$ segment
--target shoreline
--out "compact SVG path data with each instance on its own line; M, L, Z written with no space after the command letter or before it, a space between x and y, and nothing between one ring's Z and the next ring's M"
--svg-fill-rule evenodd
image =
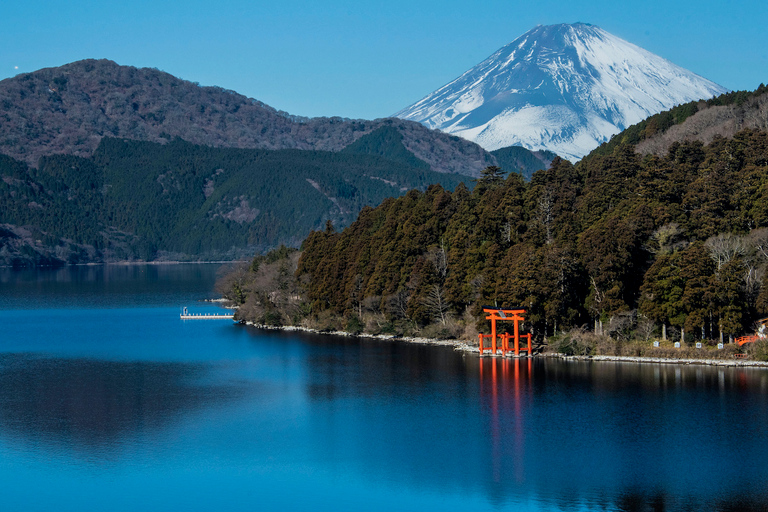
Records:
M193 264L226 264L230 263L234 264L247 262L249 260L228 260L206 261L191 261L170 260L166 261L122 261L100 262L79 263L60 265L38 265L30 267L17 267L10 265L0 265L0 269L15 269L24 270L33 269L56 270L73 267L106 266L114 265L119 266L144 265L170 265Z
M610 356L606 355L584 356L567 356L563 354L556 354L540 354L539 357L551 357L566 360L610 362L624 362L650 364L698 365L705 366L742 367L768 368L768 362L762 361L743 360L733 359L695 359L677 358L679 359L666 358L631 356Z
M344 331L326 331L300 326L274 326L262 324L258 324L250 321L239 321L240 324L264 330L281 331L296 331L324 335L328 335L344 337L353 337L375 339L385 341L398 341L407 343L440 346L449 346L454 348L454 350L470 353L473 351L477 353L477 347L472 346L466 342L459 340L444 340L416 337L399 336L395 335L371 334L366 333L354 334Z
M729 359L706 359L666 358L631 356L610 356L606 355L584 356L570 356L559 353L538 353L531 356L520 356L520 358L536 357L560 359L566 361L585 361L626 363L689 365L736 367L768 368L768 362L760 361ZM390 335L354 334L344 331L325 331L299 326L270 326L247 321L239 321L240 324L264 330L283 331L296 331L316 334L375 339L379 340L438 346L448 346L457 351L483 358L515 359L515 356L508 356L485 354L479 354L478 347L461 340L446 340Z

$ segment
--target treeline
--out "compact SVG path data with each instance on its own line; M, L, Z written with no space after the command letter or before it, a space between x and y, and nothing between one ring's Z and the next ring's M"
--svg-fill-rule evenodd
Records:
M726 93L707 100L694 101L676 106L669 110L658 113L628 128L616 135L608 142L595 149L593 153L604 155L609 155L621 144L631 144L635 145L649 138L665 132L673 126L681 124L703 108L718 106L741 106L750 100L761 96L768 92L768 86L761 84L756 90L752 91L743 90Z
M468 335L470 324L480 318L482 304L528 307L530 325L539 339L574 326L587 326L605 334L621 335L620 329L637 328L639 318L661 333L662 325L689 339L718 339L753 330L753 321L768 314L768 288L765 277L768 252L768 133L746 130L727 140L720 137L707 146L697 142L675 143L665 157L639 157L632 144L617 144L609 154L594 153L575 165L557 158L548 170L536 172L528 184L516 173L504 178L499 168L488 168L472 191L460 184L452 193L437 185L363 209L355 223L340 233L331 227L313 232L305 241L296 274L313 317L332 315L349 321L370 314L389 324L454 326L452 335Z

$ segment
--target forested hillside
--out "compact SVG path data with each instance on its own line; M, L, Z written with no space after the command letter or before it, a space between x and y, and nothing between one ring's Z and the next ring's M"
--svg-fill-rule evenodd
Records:
M708 144L717 137L731 137L741 130L750 129L768 130L768 87L762 84L754 91L732 91L707 100L689 102L652 116L628 128L615 136L607 143L601 145L594 152L605 155L610 154L619 144L633 144L640 154L655 154L660 157L666 154L673 143L688 140L696 140Z
M528 181L536 171L541 170L548 169L552 162L558 156L550 151L531 151L520 146L510 146L490 152L496 160L497 166L508 172L514 172L520 174Z
M6 156L0 156L0 265L58 264L143 259L234 259L283 244L297 246L312 229L319 229L329 221L341 228L352 222L364 205L373 205L412 188L423 190L432 183L442 183L450 189L469 177L436 172L404 150L414 160L402 163L372 154L292 150L252 150L197 146L178 139L162 144L104 137L91 158L62 155L43 157L37 170Z
M576 166L557 158L550 169L537 172L528 184L516 173L503 178L497 168L489 168L472 192L461 184L452 192L434 185L425 192L413 191L373 208L365 207L356 221L344 231L316 230L307 239L295 268L311 318L377 319L367 328L384 332L396 325L453 327L442 334L461 335L478 319L482 304L527 307L534 333L540 338L573 326L586 325L617 336L639 330L643 321L647 332L663 327L692 339L716 339L752 330L755 318L768 315L768 286L764 284L768 254L768 133L746 129L729 139L718 138L705 147L700 141L675 143L664 157L638 155L633 144L617 144L609 154L593 153ZM247 304L247 278L240 283ZM296 322L297 318L283 317L282 322ZM249 310L263 312L254 303Z

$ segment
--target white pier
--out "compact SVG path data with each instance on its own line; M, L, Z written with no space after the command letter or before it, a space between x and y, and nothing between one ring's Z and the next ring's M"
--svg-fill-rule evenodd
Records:
M234 314L212 314L208 313L198 314L190 314L185 306L182 312L179 317L184 320L191 319L213 319L217 320L222 319L226 319L233 320Z

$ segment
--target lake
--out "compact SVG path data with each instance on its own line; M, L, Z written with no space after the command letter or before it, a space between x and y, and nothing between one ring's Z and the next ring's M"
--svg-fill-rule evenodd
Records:
M548 360L544 359L496 360L436 347L367 339L259 330L224 320L179 320L183 305L196 313L224 311L199 299L212 298L217 264L95 266L33 271L0 270L0 506L4 510L342 510L401 511L764 510L768 509L768 369Z

